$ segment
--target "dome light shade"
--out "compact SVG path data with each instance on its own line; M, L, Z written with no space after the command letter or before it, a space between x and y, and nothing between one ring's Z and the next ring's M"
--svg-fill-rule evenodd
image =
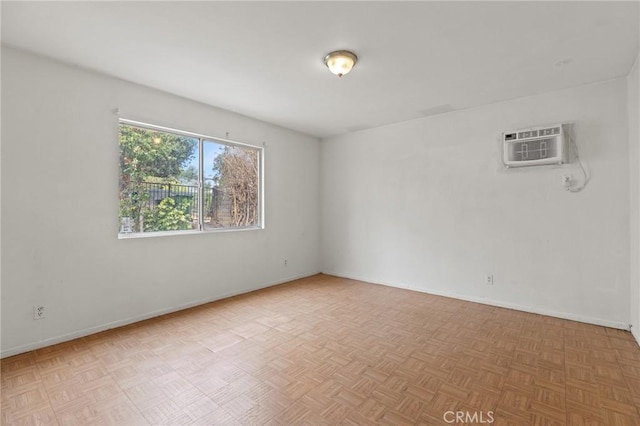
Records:
M326 55L324 59L324 62L332 73L340 77L350 72L353 67L357 61L357 56L352 52L345 50L340 50L338 51L334 51Z

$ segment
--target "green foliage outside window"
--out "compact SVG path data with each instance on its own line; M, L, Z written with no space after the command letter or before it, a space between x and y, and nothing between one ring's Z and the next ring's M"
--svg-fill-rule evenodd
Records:
M197 141L186 137L120 124L120 221L127 217L131 224L133 232L190 229L191 219L182 201L178 205L172 198L161 200L156 209L149 206L151 196L146 182L176 184L187 176L193 176L193 169L184 167L196 156ZM147 225L145 220L151 220L152 224ZM169 206L175 211L170 213ZM163 212L156 212L157 208Z
M192 228L191 207L190 200L184 199L178 203L172 198L167 197L163 199L157 207L151 210L147 210L144 215L144 232L161 231L187 230Z

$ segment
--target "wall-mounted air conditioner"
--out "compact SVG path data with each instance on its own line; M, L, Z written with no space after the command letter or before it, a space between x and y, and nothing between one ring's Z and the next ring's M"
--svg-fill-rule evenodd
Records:
M503 133L502 141L503 143L503 161L506 167L516 167L542 165L557 164L562 164L567 162L567 155L564 134L564 125L558 123L557 125L527 128Z

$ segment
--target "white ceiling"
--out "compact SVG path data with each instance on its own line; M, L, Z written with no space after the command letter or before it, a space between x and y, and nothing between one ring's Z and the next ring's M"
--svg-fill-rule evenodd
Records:
M2 2L2 43L139 83L316 136L324 137L443 112L624 76L629 72L639 48L639 2L167 2ZM321 61L325 54L336 49L351 49L360 57L352 73L340 79L330 73Z

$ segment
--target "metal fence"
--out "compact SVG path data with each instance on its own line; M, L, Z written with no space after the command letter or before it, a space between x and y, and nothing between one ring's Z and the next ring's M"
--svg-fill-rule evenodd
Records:
M198 206L198 186L192 185L175 184L144 182L141 189L146 196L142 198L148 210L153 210L166 198L173 198L178 205L185 200L189 200L190 215L197 224L199 211ZM211 227L221 227L228 226L232 218L232 201L225 191L214 187L212 188L206 188L203 192L203 199L204 207L203 211L205 224Z
M186 199L189 204L190 214L192 218L197 221L198 209L198 186L164 183L159 183L143 182L141 190L146 196L141 198L146 205L147 210L153 210L166 198L173 198L178 205Z

